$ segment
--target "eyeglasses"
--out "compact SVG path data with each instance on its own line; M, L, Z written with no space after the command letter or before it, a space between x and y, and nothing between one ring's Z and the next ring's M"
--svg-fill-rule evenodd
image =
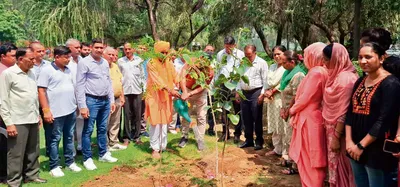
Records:
M162 54L167 55L169 53L167 52L163 51L165 52L161 52Z

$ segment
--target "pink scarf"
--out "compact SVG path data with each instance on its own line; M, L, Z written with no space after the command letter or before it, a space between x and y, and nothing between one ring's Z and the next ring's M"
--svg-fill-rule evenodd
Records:
M330 60L327 64L328 70L328 79L326 84L324 93L323 98L323 110L322 114L325 121L329 124L336 124L339 119L339 122L344 122L344 116L347 111L349 105L352 92L354 84L357 80L358 76L354 67L349 57L348 52L344 46L335 42L333 45L332 55Z
M318 87L315 86L316 82L315 77L316 74L323 74L326 76L327 72L324 63L323 50L326 44L319 42L309 45L304 51L304 64L309 71L306 77L302 81L298 87L296 95L295 103L289 111L292 116L291 121L291 125L295 128L296 124L299 124L299 115L295 115L302 110L305 106L309 105L312 95L304 94L303 92L309 93L313 93L317 92ZM309 84L313 82L315 84Z

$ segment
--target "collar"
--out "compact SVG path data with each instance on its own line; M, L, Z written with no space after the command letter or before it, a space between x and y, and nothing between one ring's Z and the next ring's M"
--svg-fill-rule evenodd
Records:
M51 63L51 64L54 69L58 71L59 70L61 69L56 65L54 61ZM64 71L69 68L66 66L64 66L65 70Z
M27 74L31 71L29 69L27 73L26 73L20 69L20 68L17 64L17 62L15 65L9 68L10 70L11 71L17 74L22 74L20 73Z
M70 59L70 63L71 62L77 63L82 60L82 58L79 54L78 58L78 62L75 62L75 61L71 55Z
M87 55L89 56L85 58L89 58L89 60L95 63L101 63L99 64L103 63L104 59L101 57L100 56L100 61L96 61L92 56L91 54L89 55Z
M259 60L259 56L258 58L257 54L253 62L251 63L253 64L257 64Z
M34 64L34 66L40 66L44 65L48 63L48 61L44 60L43 58L40 64L41 65Z
M131 59L130 61L127 56L124 56L125 61L129 62L137 60L139 57L134 54L133 57L132 61Z

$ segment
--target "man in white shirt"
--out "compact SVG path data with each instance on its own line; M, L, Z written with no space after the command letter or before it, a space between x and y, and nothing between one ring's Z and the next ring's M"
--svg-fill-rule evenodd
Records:
M71 50L69 48L62 46L58 47L54 48L54 62L42 69L38 79L38 84L39 101L44 114L44 121L52 125L52 131L50 141L50 153L49 157L50 175L54 177L63 177L64 175L59 163L60 162L59 155L59 144L62 138L63 140L65 164L68 169L74 172L80 172L81 168L76 165L73 154L74 150L73 134L75 127L76 114L77 104L75 94L75 86L73 82L73 75L71 71L67 66L69 62Z
M241 60L245 57L244 53L240 50L236 48L235 38L228 36L224 40L224 49L217 53L217 62L220 63L216 65L216 69L221 70L216 74L215 80L217 80L219 76L224 76L228 78L233 70L233 67L236 67L240 65ZM223 116L223 131L221 136L218 141L223 141L226 139L230 139L229 126L229 120L227 114ZM241 118L239 122L235 127L234 138L234 144L239 143L240 137L242 132L243 124ZM234 101L234 108L236 114L240 111L240 103ZM234 93L231 93L226 87L225 89L229 98L231 94L234 97ZM226 58L226 65L222 60ZM229 136L225 137L227 133ZM229 111L224 111L226 113Z
M37 42L32 42L29 46L31 49L33 53L35 60L34 66L33 67L31 71L32 71L35 77L36 82L37 81L41 70L44 67L50 64L50 62L46 60L43 59L46 53L44 46L41 43ZM43 126L45 133L46 157L47 156L48 158L50 151L49 153L50 143L51 129L51 125L45 122L43 122ZM39 108L39 111L41 115L42 117L43 115L41 108Z
M40 167L38 158L40 153L39 146L39 107L37 87L35 75L31 70L34 66L35 58L31 49L27 48L19 48L16 53L17 64L4 71L0 76L0 95L1 101L0 114L7 128L8 137L7 142L8 151L7 152L7 180L8 186L16 187L22 185L23 179L27 182L46 183L47 181L39 178L39 171Z
M118 59L118 65L120 69L123 76L122 83L125 97L124 112L124 120L123 137L124 145L127 146L131 140L137 144L142 144L142 141L140 140L141 124L141 115L143 86L145 85L145 77L143 68L142 64L143 60L139 57L133 54L134 50L132 48L130 43L125 43L123 49L126 56Z
M264 142L263 136L262 119L262 106L264 98L264 93L266 89L267 83L266 85L268 70L268 65L266 61L256 55L256 47L253 45L248 45L244 48L246 57L252 64L252 66L247 68L244 75L248 77L249 83L244 83L242 79L238 84L237 90L241 90L246 98L246 100L242 100L240 105L241 109L241 114L245 131L245 135L246 141L240 146L241 148L252 147L256 150L261 150ZM256 137L254 146L253 130L255 131ZM239 96L236 92L236 99L240 100Z
M81 55L80 57L81 51L81 45L80 41L76 39L71 38L66 41L66 47L68 47L71 51L71 55L68 67L72 74L74 86L76 86L76 80L77 66L78 64L82 59ZM76 119L75 131L74 135L77 142L77 146L76 150L74 149L75 153L78 155L82 155L82 134L84 122L83 116L79 115L79 110Z

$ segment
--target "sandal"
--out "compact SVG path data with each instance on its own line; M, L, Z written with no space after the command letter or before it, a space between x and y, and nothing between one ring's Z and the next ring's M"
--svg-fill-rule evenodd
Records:
M290 167L291 165L290 161L282 159L280 159L280 162L275 165L277 166L286 167Z
M296 170L292 168L287 168L283 170L282 169L281 173L287 175L292 175L300 173Z
M282 156L280 155L274 151L272 151L274 150L270 151L264 154L266 155L264 156L268 156L266 157L271 156Z

